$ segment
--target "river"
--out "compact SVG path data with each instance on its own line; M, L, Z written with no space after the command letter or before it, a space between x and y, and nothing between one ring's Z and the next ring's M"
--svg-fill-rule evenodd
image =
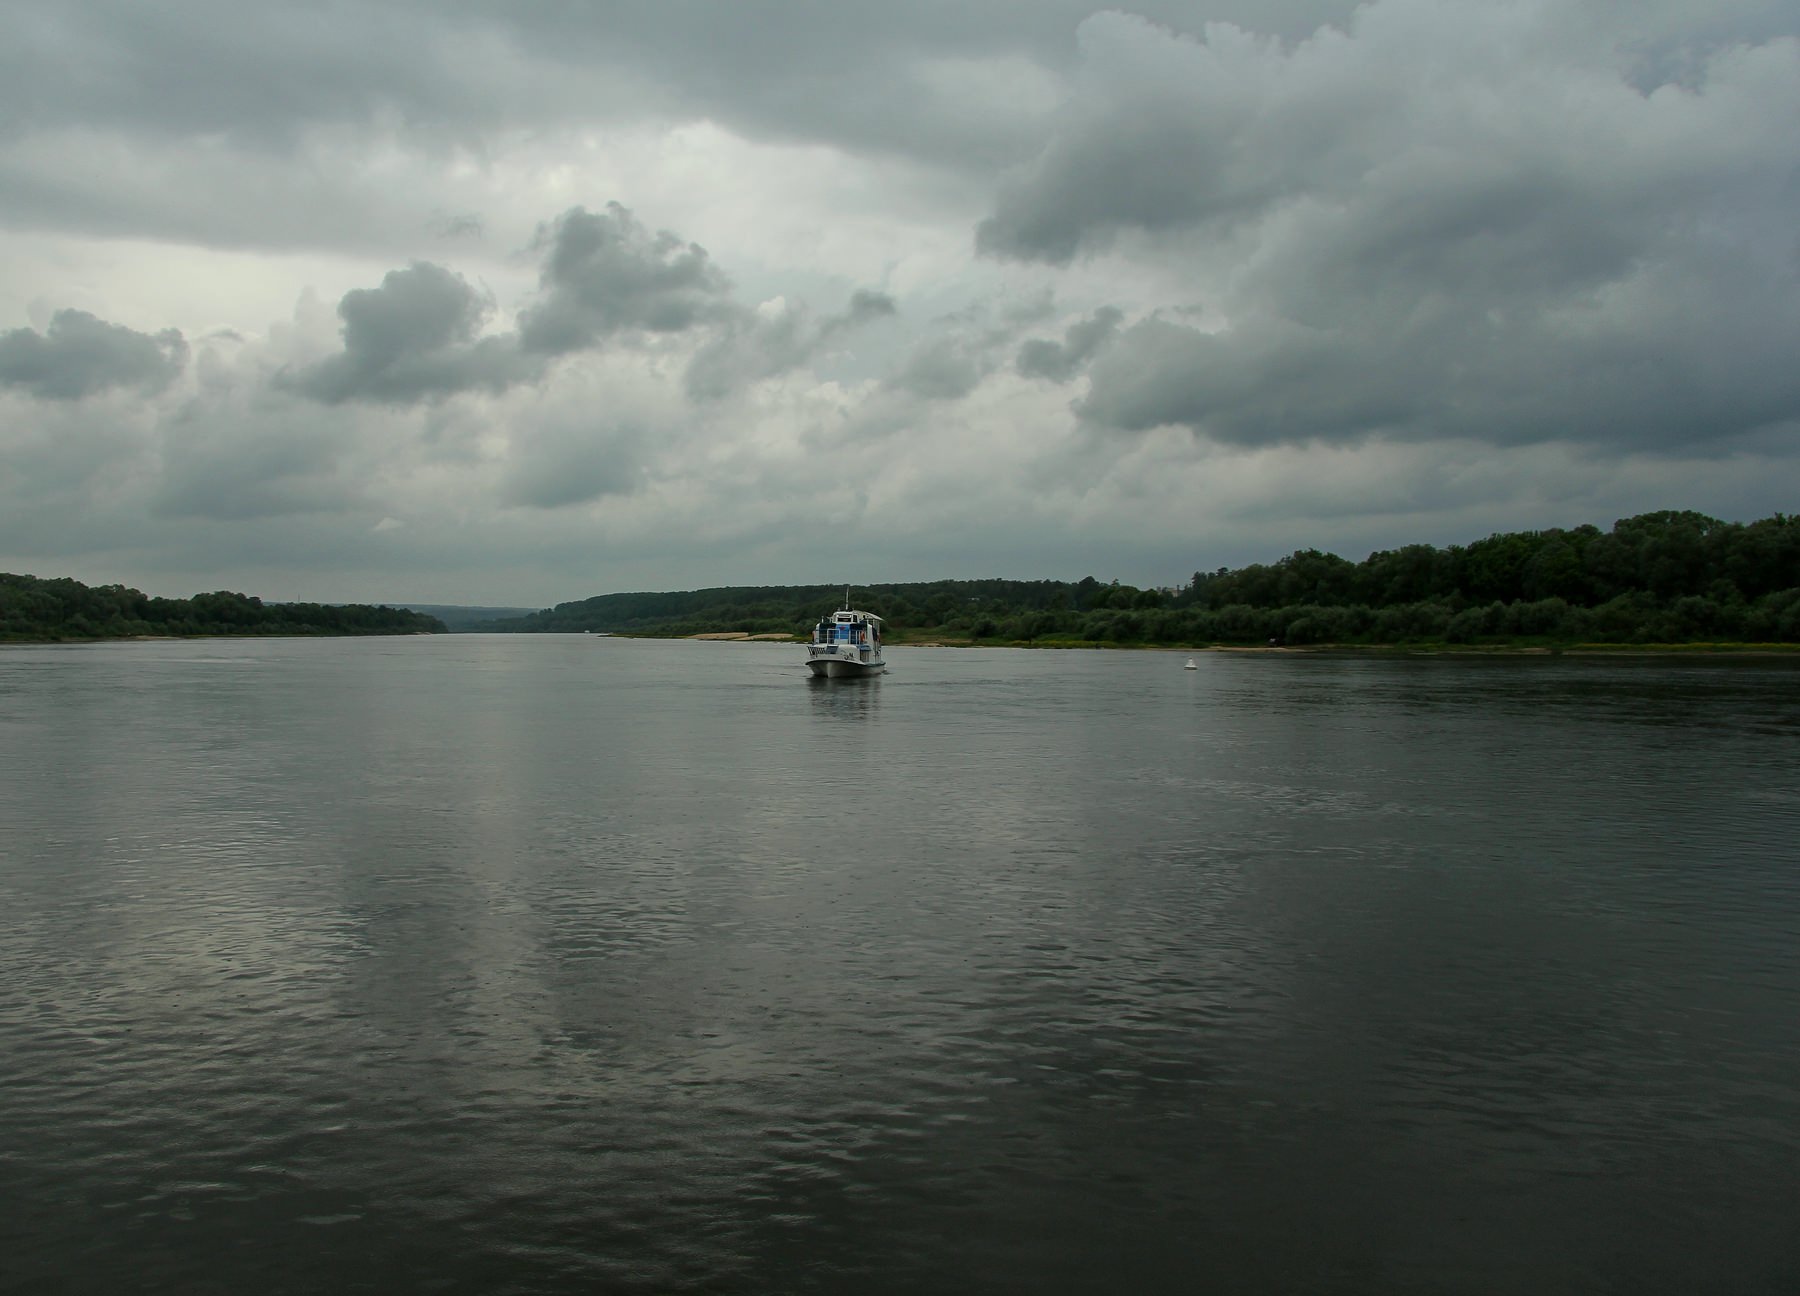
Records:
M24 1292L1794 1292L1800 1273L1800 661L1331 655L1136 652L894 648L878 681L811 681L790 645L475 635L384 639L148 642L0 648L0 1290Z

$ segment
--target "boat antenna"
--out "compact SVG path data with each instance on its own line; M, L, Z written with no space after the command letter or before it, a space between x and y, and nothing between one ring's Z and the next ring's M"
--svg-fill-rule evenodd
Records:
M843 610L848 611L850 610L850 587L847 585Z

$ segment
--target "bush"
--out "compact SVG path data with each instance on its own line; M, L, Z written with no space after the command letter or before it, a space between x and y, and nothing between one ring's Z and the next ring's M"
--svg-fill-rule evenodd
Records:
M1418 602L1381 609L1376 612L1372 629L1374 635L1379 642L1396 643L1441 640L1446 636L1452 614L1448 607L1435 602Z

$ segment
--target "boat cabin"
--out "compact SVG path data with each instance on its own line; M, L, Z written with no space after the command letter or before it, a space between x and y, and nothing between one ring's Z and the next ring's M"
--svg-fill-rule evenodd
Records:
M822 619L813 629L812 644L841 644L878 647L881 641L880 630L881 618L866 612L847 610L835 612Z

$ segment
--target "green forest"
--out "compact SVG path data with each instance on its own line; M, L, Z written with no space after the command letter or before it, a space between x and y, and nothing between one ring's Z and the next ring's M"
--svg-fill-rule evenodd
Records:
M1686 511L1662 511L1620 520L1608 532L1591 525L1495 535L1466 545L1414 545L1374 553L1360 563L1308 548L1270 564L1198 572L1179 589L1144 589L1088 578L1076 582L985 580L856 586L853 603L884 617L890 643L929 638L1021 644L1204 645L1509 645L1800 644L1800 519L1780 515L1741 525ZM492 630L673 636L722 631L804 634L821 615L843 603L843 586L778 586L602 595L485 627Z
M1271 563L1195 572L1190 582L1177 588L1142 589L1090 577L1077 581L963 580L856 586L853 602L884 617L889 642L920 640L1055 645L1448 645L1455 646L1800 644L1800 519L1781 515L1749 523L1724 522L1695 512L1663 511L1623 519L1606 532L1594 526L1499 534L1461 546L1410 545L1353 562L1312 548ZM121 585L90 587L72 580L0 573L0 641L61 641L140 636L442 634L446 624L436 616L387 606L273 603L225 590L184 599L155 598ZM664 637L726 631L804 636L818 617L843 604L844 586L720 587L686 592L607 594L469 628L517 632L589 632Z
M270 603L238 593L219 591L182 599L155 598L121 585L90 587L68 578L41 579L34 576L0 573L0 641L71 641L143 636L349 635L443 633L446 627L437 618L385 606Z

